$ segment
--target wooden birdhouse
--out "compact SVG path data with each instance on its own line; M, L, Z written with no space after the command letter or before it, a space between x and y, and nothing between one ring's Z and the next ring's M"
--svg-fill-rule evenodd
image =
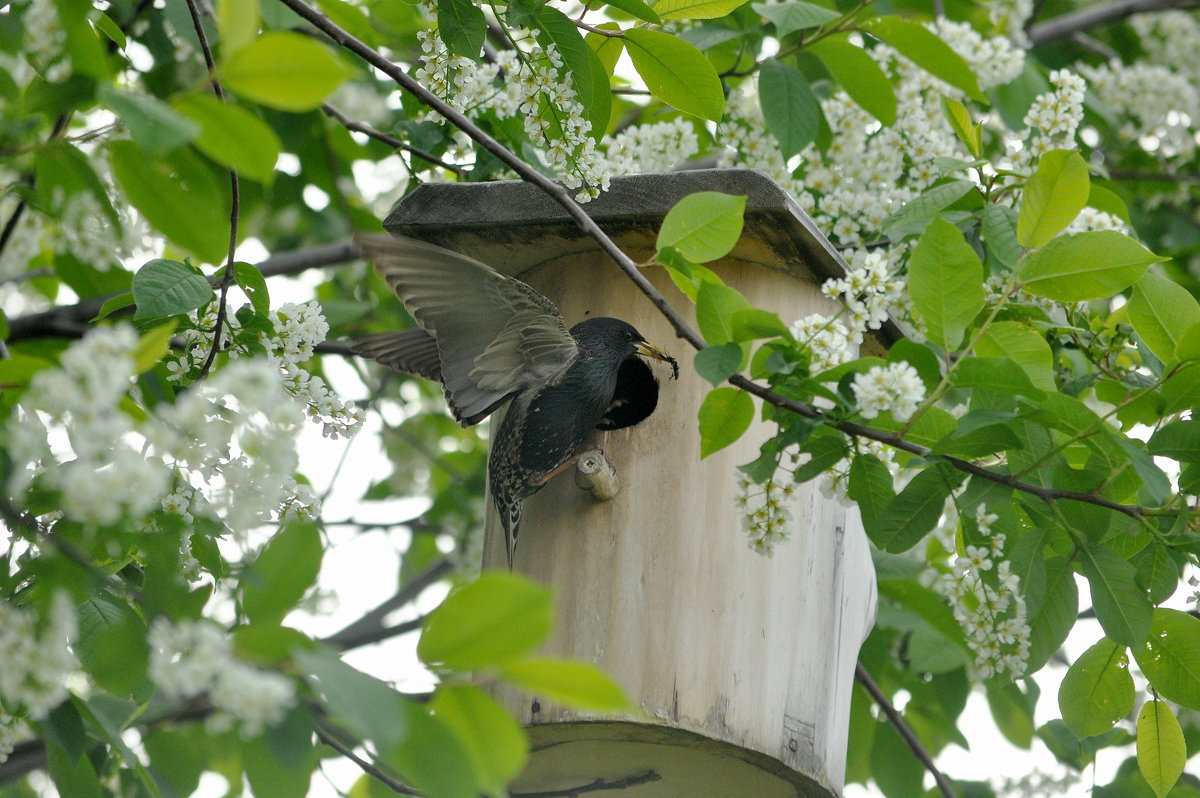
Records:
M872 626L876 596L875 576L857 511L822 496L814 482L801 486L789 537L770 558L752 551L739 519L737 466L754 460L769 429L756 426L736 444L701 461L696 414L710 387L690 366L693 353L648 300L554 202L532 185L516 182L421 185L384 222L387 230L454 249L524 281L557 303L569 325L593 316L618 316L682 362L679 381L671 381L666 364L653 364L661 386L657 410L640 425L597 434L597 444L615 465L620 488L610 500L599 500L565 473L525 502L515 569L555 589L558 618L546 655L592 661L618 680L637 708L618 718L577 713L504 687L495 693L529 729L534 751L526 771L510 788L518 792L561 790L600 783L626 787L620 795L704 798L842 795L851 692L858 649ZM786 322L835 309L818 289L824 278L842 275L845 264L803 211L776 183L757 171L724 169L617 178L609 191L585 207L621 248L640 263L654 254L657 231L667 211L685 195L705 190L747 196L744 234L728 257L709 265L756 306L776 312ZM694 309L661 268L651 267L644 274L694 324ZM490 511L484 566L506 568L503 534L494 511Z

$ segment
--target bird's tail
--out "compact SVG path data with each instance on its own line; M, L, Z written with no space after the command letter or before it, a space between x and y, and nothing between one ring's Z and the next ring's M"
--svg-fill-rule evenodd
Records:
M508 564L510 571L513 567L522 506L519 499L510 503L501 512L501 519L505 534L505 539Z

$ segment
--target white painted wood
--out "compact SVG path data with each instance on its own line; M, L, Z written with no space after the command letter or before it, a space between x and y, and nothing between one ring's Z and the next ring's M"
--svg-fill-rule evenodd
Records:
M556 589L557 626L545 654L594 661L625 687L638 709L616 720L574 713L504 687L495 693L530 729L533 759L512 790L532 793L621 780L651 770L661 778L616 792L625 798L824 798L842 793L851 689L857 650L874 622L875 574L857 512L822 497L813 483L803 486L794 509L791 537L769 560L751 551L736 510L737 466L755 459L768 429L758 426L731 448L700 461L696 414L710 386L689 367L693 354L646 298L603 256L564 211L531 185L504 182L487 184L424 184L394 210L384 227L466 253L531 284L558 304L569 324L597 314L621 317L682 362L679 382L670 381L666 364L652 363L662 384L657 413L637 427L599 435L596 441L615 464L621 487L611 500L599 501L562 475L525 503L515 568ZM818 282L845 265L812 222L781 189L762 173L734 168L619 178L587 210L636 260L649 260L662 217L682 196L705 189L747 196L745 232L732 253L713 267L755 305L776 311L785 322L834 308L818 292ZM673 305L695 321L691 305L659 267L645 273ZM484 564L505 568L503 536L491 511Z

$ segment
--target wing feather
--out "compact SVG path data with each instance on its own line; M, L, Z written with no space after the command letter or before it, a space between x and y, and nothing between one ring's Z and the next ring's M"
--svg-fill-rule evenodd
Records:
M382 235L358 236L357 245L399 297L418 325L436 340L441 376L452 411L462 423L475 423L514 394L539 387L559 377L580 353L555 305L527 285L466 256L414 239Z

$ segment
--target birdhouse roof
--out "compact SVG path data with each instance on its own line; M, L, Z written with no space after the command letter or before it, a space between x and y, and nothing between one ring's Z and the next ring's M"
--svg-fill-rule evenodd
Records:
M612 178L610 189L583 207L630 256L641 261L654 254L658 229L667 212L684 197L695 192L713 191L746 196L745 225L741 240L723 262L739 262L786 271L815 284L845 274L846 263L805 212L786 191L763 172L732 167ZM425 240L473 257L515 277L543 263L577 253L595 252L596 244L559 205L535 185L516 180L474 183L424 183L403 199L385 220L384 227L391 232Z

